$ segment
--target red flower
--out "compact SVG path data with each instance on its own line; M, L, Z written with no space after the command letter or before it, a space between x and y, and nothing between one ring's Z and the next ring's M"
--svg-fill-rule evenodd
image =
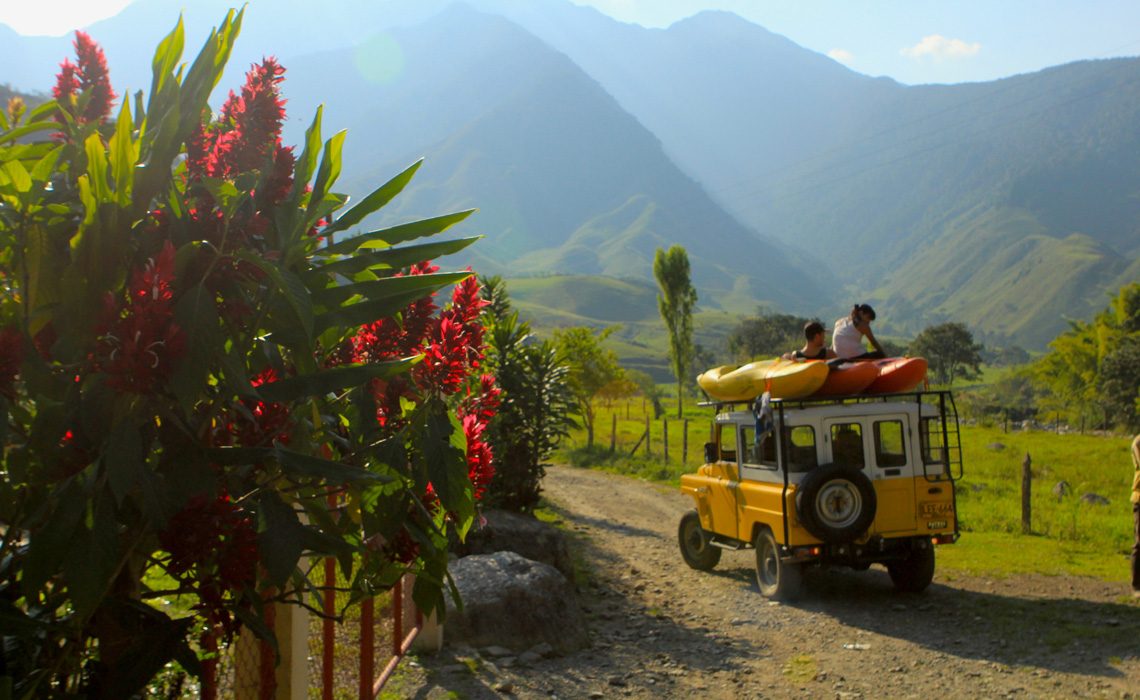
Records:
M145 394L153 392L172 374L175 362L185 351L185 335L172 318L174 247L168 240L159 255L149 260L142 269L137 269L132 275L127 304L120 310L112 296L107 301L106 317L102 325L106 329L97 344L98 369L109 375L108 384L120 392Z
M257 401L244 398L241 402L244 409L232 411L226 427L233 439L232 444L247 447L265 447L276 443L289 444L292 424L290 410L287 404L275 402ZM272 383L278 379L276 371L272 368L266 368L250 381L254 387Z
M116 95L111 86L105 58L103 51L85 32L77 31L73 45L76 51L77 63L73 64L67 58L62 62L53 91L53 97L80 123L103 123L109 118ZM75 113L82 97L86 99L81 112ZM62 116L56 119L63 123Z
M15 379L19 373L24 354L23 336L18 329L13 327L0 329L0 394L11 400L15 398Z

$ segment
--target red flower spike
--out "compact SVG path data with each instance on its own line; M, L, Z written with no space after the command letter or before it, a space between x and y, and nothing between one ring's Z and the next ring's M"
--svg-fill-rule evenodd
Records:
M73 43L77 53L79 86L83 92L87 92L91 95L81 117L84 122L104 122L109 118L116 95L110 84L109 74L103 50L85 32L77 31L75 40Z

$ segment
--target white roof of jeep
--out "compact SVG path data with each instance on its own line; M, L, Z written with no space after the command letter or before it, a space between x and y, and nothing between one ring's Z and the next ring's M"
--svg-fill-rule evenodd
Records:
M791 425L802 424L811 424L823 419L869 417L905 413L913 415L920 405L916 402L893 401L868 403L811 405L802 407L785 405L783 412L786 422ZM756 419L752 411L731 411L717 414L715 419L717 424L754 424ZM922 414L926 416L938 417L937 407L928 403L922 403ZM773 418L779 420L779 408L773 410Z

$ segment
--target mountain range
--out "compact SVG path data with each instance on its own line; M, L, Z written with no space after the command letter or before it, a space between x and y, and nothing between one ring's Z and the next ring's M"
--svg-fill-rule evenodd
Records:
M688 249L703 310L737 315L765 307L831 319L864 300L877 306L883 332L907 336L943 319L963 321L988 342L1041 348L1073 319L1087 318L1105 306L1107 293L1140 276L1140 60L1083 61L988 83L912 86L860 74L728 12L705 12L660 30L625 24L564 0L393 0L386 2L252 0L224 87L236 87L249 63L274 53L287 66L288 140L297 142L318 103L325 103L325 129L349 128L342 189L358 196L421 156L427 159L412 185L375 224L476 206L481 210L458 233L487 235L461 263L512 278L567 274L586 298L611 293L608 316L627 301L628 287L603 281L611 277L645 289L655 249L679 243ZM137 0L119 15L88 28L105 47L119 92L148 84L149 53L179 15L176 0ZM69 38L20 37L0 24L0 51L15 58L0 67L0 81L25 90L49 91L56 64L70 53ZM190 48L226 10L218 0L200 0L186 16ZM540 294L533 283L518 287L546 300L550 318L574 305L563 295Z

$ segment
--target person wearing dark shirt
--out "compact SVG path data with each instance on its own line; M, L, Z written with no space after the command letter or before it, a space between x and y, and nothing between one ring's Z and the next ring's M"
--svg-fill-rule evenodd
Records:
M836 357L835 353L825 345L824 326L818 321L811 321L804 325L805 344L802 348L782 355L782 359L799 361L814 360L824 360Z

